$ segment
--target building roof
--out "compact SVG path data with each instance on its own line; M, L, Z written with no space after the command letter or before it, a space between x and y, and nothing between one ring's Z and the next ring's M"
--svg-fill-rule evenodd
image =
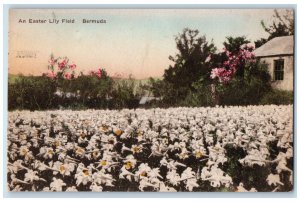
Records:
M265 57L269 56L286 55L293 55L294 50L294 36L284 36L282 37L277 37L272 39L260 47L254 50L254 53L256 57Z
M150 102L150 101L155 99L155 97L143 96L140 101L140 102L138 103L142 105L148 103L146 102Z
M153 100L161 100L162 98L161 97L147 96L143 96L140 101L139 104L142 105L143 105Z

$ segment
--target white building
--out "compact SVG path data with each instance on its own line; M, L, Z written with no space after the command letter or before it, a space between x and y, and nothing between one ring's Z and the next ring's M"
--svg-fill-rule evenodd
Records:
M268 64L269 73L270 73L272 81L272 86L277 89L293 91L294 57L294 36L284 36L282 37L278 37L274 38L255 50L254 53L256 57Z

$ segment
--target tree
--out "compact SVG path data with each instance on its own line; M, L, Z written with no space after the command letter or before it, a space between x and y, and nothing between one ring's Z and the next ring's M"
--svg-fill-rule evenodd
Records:
M234 56L240 57L237 66L237 70L236 75L241 76L245 75L244 74L244 68L246 60L243 56L244 56L245 51L249 51L249 49L253 50L254 49L250 46L246 46L246 47L244 46L250 43L250 42L245 36L241 36L239 37L226 37L227 42L226 40L223 44L225 48L225 50L229 51L231 54L232 55L236 55ZM224 58L224 53L228 58L228 52L226 53L223 52L222 54L222 58Z
M113 84L113 80L108 76L106 71L103 69L99 69L102 71L95 71L97 72L101 72L101 76L100 77L94 72L93 72L89 75L85 75L82 73L75 79L71 81L69 81L71 85L69 89L64 89L65 92L72 92L72 93L77 95L79 103L83 106L85 106L95 108L102 108L106 107L106 101L111 91Z
M135 80L133 79L131 75L130 75L128 79L123 79L117 80L115 81L111 95L112 97L111 104L111 108L121 109L124 108L137 108L138 106L139 100L138 96L136 92L136 88L137 88Z
M51 79L43 76L27 76L19 75L16 79L14 83L9 83L8 100L9 106L9 110L16 109L20 109L39 110L55 108L56 107L54 94L56 90L56 86L55 82Z
M216 49L213 43L208 43L205 36L199 36L199 31L186 28L184 31L175 38L176 46L179 52L174 56L169 56L169 59L174 62L174 65L170 65L168 69L165 70L164 77L163 81L167 84L164 85L169 89L165 97L165 101L172 103L175 103L185 98L188 92L194 90L193 83L197 81L201 78L205 81L209 81L210 70L212 66L211 57L215 53Z
M286 10L282 13L279 13L279 11L275 9L274 12L274 16L273 14L274 19L271 25L266 25L264 21L261 21L261 24L264 30L268 33L269 33L269 37L266 39L262 38L259 40L255 41L255 45L257 49L259 47L268 41L276 37L294 35L294 14L293 10Z
M226 37L226 40L228 41L223 42L223 44L226 50L230 51L232 53L237 53L240 49L242 45L250 43L250 41L244 36L237 37L233 37L229 36L231 37Z

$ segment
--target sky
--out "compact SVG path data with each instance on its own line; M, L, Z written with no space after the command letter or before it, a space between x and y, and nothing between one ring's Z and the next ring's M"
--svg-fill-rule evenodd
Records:
M77 65L77 73L82 72L87 73L100 67L106 69L109 75L113 76L118 74L124 77L131 75L138 80L150 77L162 77L164 72L172 63L168 58L177 54L175 38L185 28L198 29L201 35L205 35L207 40L214 43L220 51L223 47L222 44L227 36L245 36L253 42L268 35L263 29L260 23L263 19L268 25L273 19L274 9L85 9L11 9L9 23L9 74L40 75L47 71L48 60L51 54L57 57L66 57ZM107 23L83 23L83 19L92 20L105 20ZM46 20L46 23L29 23L29 19ZM74 20L74 23L62 23L63 19ZM48 22L54 19L59 20L58 24Z

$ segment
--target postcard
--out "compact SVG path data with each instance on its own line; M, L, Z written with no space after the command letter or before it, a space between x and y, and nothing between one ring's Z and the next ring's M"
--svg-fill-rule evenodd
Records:
M9 9L8 121L7 136L7 189L11 192L35 191L40 192L72 192L81 191L104 192L291 192L294 187L294 131L293 105L294 93L294 9L228 9L140 9Z

